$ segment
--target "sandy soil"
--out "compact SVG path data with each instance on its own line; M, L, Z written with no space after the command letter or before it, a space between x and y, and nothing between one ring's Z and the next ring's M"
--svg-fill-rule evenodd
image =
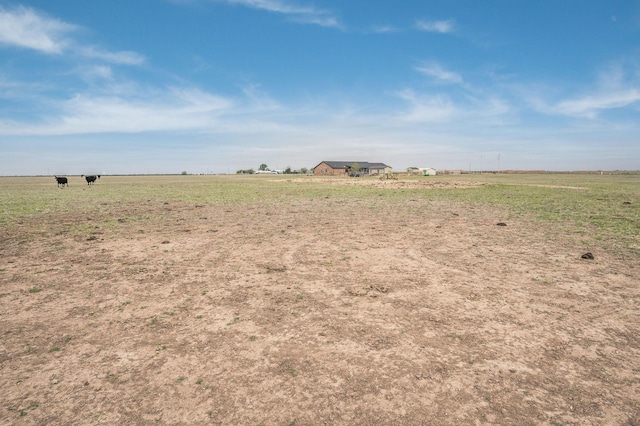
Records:
M374 188L399 190L406 189L440 189L471 188L486 185L486 183L469 181L443 181L413 180L401 179L394 175L390 179L384 175L379 177L363 178L326 177L319 178L324 184L335 185L357 186L376 187ZM318 179L306 181L309 183L317 183ZM305 180L295 180L299 183L305 183ZM291 179L282 179L291 182Z
M0 424L75 424L364 425L640 425L639 259L584 245L579 236L495 210L413 200L402 203L322 198L250 207L218 207L155 200L135 205L105 206L104 217L45 217L0 229L0 369ZM593 261L580 258L587 250L595 254Z

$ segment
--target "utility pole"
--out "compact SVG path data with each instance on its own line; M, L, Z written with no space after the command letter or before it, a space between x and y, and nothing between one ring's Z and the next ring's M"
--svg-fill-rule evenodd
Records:
M498 173L500 173L500 154L498 154Z

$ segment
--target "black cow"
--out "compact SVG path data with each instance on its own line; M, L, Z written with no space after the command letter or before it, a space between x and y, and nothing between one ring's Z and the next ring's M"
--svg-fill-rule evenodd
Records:
M68 186L68 178L66 177L62 177L54 176L57 182L59 188L60 187L64 187L65 185Z
M100 178L100 175L87 175L89 176L82 175L86 180L88 185L89 185L93 184L96 180Z

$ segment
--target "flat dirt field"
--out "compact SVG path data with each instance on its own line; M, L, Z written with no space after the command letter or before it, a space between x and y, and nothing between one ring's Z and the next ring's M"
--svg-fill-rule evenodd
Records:
M602 238L595 224L546 220L513 207L471 198L475 191L493 191L497 184L453 177L436 180L401 180L209 176L137 177L103 177L91 187L71 176L69 188L58 189L53 178L1 178L4 218L0 225L0 425L160 424L291 425L640 425L640 250L635 246L617 246L614 238ZM598 197L594 189L575 183L545 183L544 177L525 188L540 196ZM639 217L640 187L634 198L602 201L633 210L631 219ZM524 185L500 185L506 200ZM20 212L20 203L35 207ZM449 190L453 198L436 195ZM20 184L20 196L11 192ZM594 259L580 257L590 251Z

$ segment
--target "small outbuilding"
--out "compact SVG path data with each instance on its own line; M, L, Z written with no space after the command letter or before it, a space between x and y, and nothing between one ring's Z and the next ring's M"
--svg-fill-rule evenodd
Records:
M423 176L434 176L437 174L437 170L434 168L428 167L430 168L420 168L419 171Z

